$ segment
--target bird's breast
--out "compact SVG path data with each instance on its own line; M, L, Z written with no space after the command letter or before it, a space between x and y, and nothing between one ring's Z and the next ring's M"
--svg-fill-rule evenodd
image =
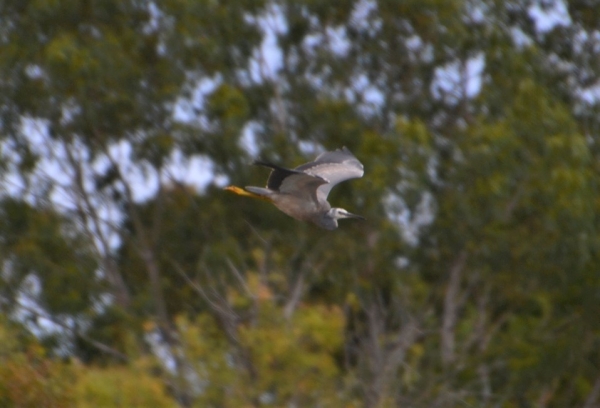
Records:
M273 204L284 213L298 220L305 221L312 221L320 212L320 210L315 202L301 199L291 195L284 194L273 197Z

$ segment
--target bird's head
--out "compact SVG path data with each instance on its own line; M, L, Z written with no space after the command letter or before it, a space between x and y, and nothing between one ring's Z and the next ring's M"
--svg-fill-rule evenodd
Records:
M356 218L357 219L365 220L365 218L359 215L353 214L341 208L331 208L328 212L328 214L331 218L338 219Z
M338 225L337 220L342 219L346 219L353 218L358 219L365 220L365 218L359 215L353 214L341 208L332 208L325 213L325 217L323 217L321 225L327 229L331 230L336 229Z

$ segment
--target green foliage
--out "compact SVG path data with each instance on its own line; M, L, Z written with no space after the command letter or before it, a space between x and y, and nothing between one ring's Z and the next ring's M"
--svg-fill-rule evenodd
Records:
M69 366L59 361L52 360L46 357L44 349L21 327L7 323L3 317L0 321L0 405L4 407L41 408L60 408L74 406L74 399L72 391L72 384L75 377L73 372Z
M248 289L254 293L254 299L249 299L239 293L233 292L228 296L233 304L245 304L245 309L253 308L253 318L235 328L235 342L226 336L213 317L204 313L197 316L193 321L183 318L178 319L187 361L193 362L200 390L194 406L243 406L255 404L259 401L280 406L295 403L305 406L340 406L346 398L340 388L342 377L336 360L343 344L344 315L339 308L320 305L303 305L289 318L284 317L284 310L274 302L273 294L256 280L256 276L249 276Z
M74 394L77 408L110 407L167 408L173 408L178 405L167 395L164 384L160 380L149 375L145 366L141 363L136 367L120 367L102 368L86 367L80 366L76 368L77 380L73 394Z
M9 198L0 201L0 226L2 262L7 273L3 277L0 287L4 295L14 299L19 290L29 291L26 287L22 287L28 277L36 277L43 288L37 300L52 313L77 315L90 307L102 286L97 283L94 274L97 265L97 261L88 240L68 219L49 208L35 208L24 202ZM36 298L35 290L31 295Z
M598 11L587 2L567 2L569 19L541 31L531 11L552 9L554 2L511 0L394 1L246 0L233 3L207 0L123 1L7 1L0 5L0 312L0 406L189 406L544 407L597 405L600 328L598 318L599 190ZM229 195L218 187L224 180L240 185L263 185L268 171L248 165L251 155L293 168L320 152L345 145L365 164L365 177L336 187L329 196L331 203L367 217L367 222L342 222L338 231L326 232L290 219L267 204ZM215 182L199 192L179 177L193 156L205 158ZM61 327L53 340L38 341L23 327L45 331L41 316ZM52 355L76 358L80 363L57 362Z

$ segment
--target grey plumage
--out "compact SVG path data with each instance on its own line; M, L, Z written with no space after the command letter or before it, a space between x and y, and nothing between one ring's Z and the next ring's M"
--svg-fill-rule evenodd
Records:
M362 164L345 146L343 148L321 154L313 161L299 166L294 169L289 169L263 161L256 161L255 164L267 167L272 169L268 179L266 188L249 186L245 189L252 194L248 194L236 187L230 187L226 189L243 195L255 195L270 201L283 212L290 216L299 220L312 222L321 227L332 230L338 227L337 219L352 218L365 219L360 216L352 214L341 208L332 208L327 200L328 195L333 187L342 182L350 179L363 177L364 169Z

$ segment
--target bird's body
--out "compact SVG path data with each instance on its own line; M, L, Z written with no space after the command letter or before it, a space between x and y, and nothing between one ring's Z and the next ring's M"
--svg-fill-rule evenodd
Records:
M362 177L364 173L363 166L360 162L346 147L334 151L326 152L317 157L314 161L301 165L294 169L288 169L269 163L258 161L254 163L272 169L266 188L250 186L246 187L246 191L234 186L227 187L226 189L241 195L265 199L271 202L284 213L298 220L311 222L319 226L330 230L338 227L337 220L347 218L364 218L340 208L332 208L327 199L329 192L336 184L349 179Z

